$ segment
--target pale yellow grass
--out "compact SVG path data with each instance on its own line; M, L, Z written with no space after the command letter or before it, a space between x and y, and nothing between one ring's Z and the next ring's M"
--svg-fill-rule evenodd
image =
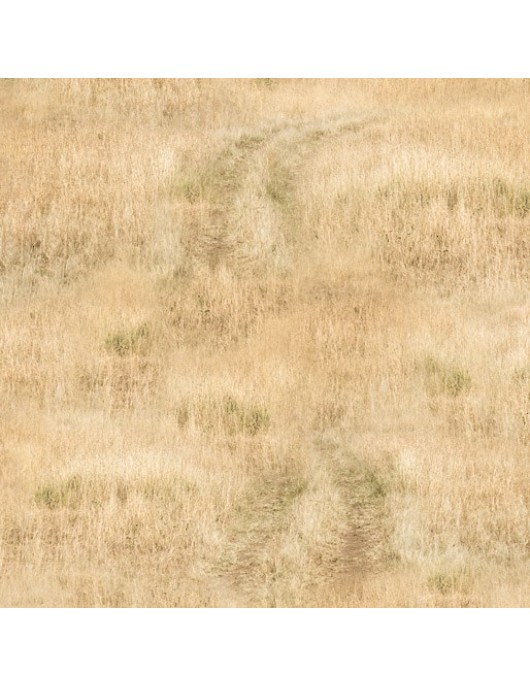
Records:
M0 81L0 606L530 606L530 292L530 88L528 80L456 81L255 80Z

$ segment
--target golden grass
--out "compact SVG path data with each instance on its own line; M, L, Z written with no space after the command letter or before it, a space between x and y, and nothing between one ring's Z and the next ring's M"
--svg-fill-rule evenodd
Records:
M1 80L0 98L0 606L528 606L530 546L530 172L529 80L255 80Z

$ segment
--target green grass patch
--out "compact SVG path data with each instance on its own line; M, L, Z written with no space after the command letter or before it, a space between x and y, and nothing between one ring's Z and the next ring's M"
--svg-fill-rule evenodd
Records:
M128 330L117 331L109 334L105 340L105 349L109 352L116 354L123 357L132 354L146 354L149 346L150 338L150 330L148 325L144 323L138 327Z
M257 406L247 406L240 403L232 396L226 396L223 402L223 423L229 434L240 433L246 433L253 436L267 431L270 425L270 416L266 408Z
M430 591L438 593L442 595L448 595L456 593L465 594L469 592L470 588L470 580L469 573L464 570L459 570L450 572L441 571L430 575L427 580L427 586Z
M434 204L445 206L452 212L459 206L464 207L473 212L480 212L489 209L500 217L514 215L522 218L530 214L530 188L523 184L510 182L498 177L489 179L469 178L460 183L454 181L434 184L429 181L401 181L396 184L386 185L379 188L376 193L378 200L398 213L420 208L428 208Z
M35 491L34 500L38 506L52 510L63 508L77 509L81 507L96 508L101 507L104 503L114 499L120 505L125 506L130 501L140 498L161 507L165 507L179 502L182 497L188 497L197 493L197 488L195 484L174 477L160 478L149 477L131 480L124 478L106 480L104 477L94 476L82 478L77 474L62 481L58 481L41 486Z
M253 149L257 147L263 143L267 139L262 135L251 135L250 134L241 136L235 143L236 148L241 149Z
M64 482L52 484L47 484L38 488L35 493L35 501L37 505L51 509L55 509L64 507L75 508L79 506L81 499L81 481L80 477L76 475L71 477Z
M442 363L429 355L425 360L424 365L424 369L426 377L427 390L432 395L446 394L452 397L456 397L469 391L472 384L472 380L468 371L461 367L455 364Z
M530 211L530 188L519 185L511 184L500 178L495 178L486 189L492 194L495 209L502 215L513 214L522 218L526 216Z
M198 203L204 198L206 191L206 179L200 174L195 175L197 176L184 178L180 179L176 184L176 189L177 193L185 198L189 203Z

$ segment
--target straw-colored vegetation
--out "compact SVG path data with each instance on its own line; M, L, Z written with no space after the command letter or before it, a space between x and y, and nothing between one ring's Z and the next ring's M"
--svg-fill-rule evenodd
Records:
M0 81L0 606L530 606L530 85L528 81L319 81L258 79L237 81Z

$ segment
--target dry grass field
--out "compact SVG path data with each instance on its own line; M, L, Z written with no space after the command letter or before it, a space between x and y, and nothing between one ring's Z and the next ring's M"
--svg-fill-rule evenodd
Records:
M530 80L5 80L0 85L0 606L87 606L418 607L530 606Z

